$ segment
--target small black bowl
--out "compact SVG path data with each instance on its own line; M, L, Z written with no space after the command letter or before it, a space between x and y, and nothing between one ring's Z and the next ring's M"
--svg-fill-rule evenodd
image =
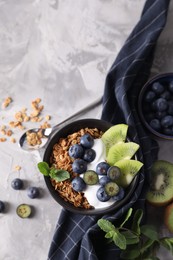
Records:
M89 215L93 215L106 214L111 212L112 211L116 210L124 205L128 201L135 190L139 180L139 174L137 174L130 185L129 186L126 190L126 194L125 197L121 201L113 203L111 206L99 209L86 209L78 208L63 199L54 188L52 185L49 177L44 177L47 187L49 191L52 196L61 206L70 211L74 213ZM58 141L61 137L66 137L66 136L86 127L92 128L96 128L104 132L110 128L113 125L105 121L97 119L82 119L77 121L76 121L69 124L57 131L54 135L49 141L44 154L43 161L48 162L46 163L50 164L50 160L53 148L53 147ZM128 132L128 136L130 139L130 137L135 135L130 127L129 127ZM137 159L138 155L136 155Z
M173 140L173 124L169 126L167 126L168 123L166 119L166 125L165 122L165 116L169 115L170 116L171 116L173 121L173 73L162 73L164 74L159 74L152 78L144 85L139 94L138 101L138 109L141 120L143 124L151 135L154 138L162 140ZM165 102L164 103L162 99L162 103L163 107L157 100L160 98L164 98L165 99L167 104L167 108L163 109ZM159 83L165 89L160 94L157 88L155 91L152 90L158 86ZM155 97L149 96L152 98L147 98L147 92L148 94L150 90L151 91L155 93ZM170 85L171 87L172 92L171 90L170 92ZM158 110L163 110L164 111L160 111ZM154 118L154 122L152 121ZM145 100L148 99L148 101ZM169 108L172 107L171 109ZM170 120L169 123L171 122Z

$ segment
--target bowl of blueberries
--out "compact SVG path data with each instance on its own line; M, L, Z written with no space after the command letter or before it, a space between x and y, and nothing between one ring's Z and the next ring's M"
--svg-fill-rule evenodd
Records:
M160 74L154 77L147 82L143 87L139 95L138 102L138 108L141 119L144 125L149 132L155 137L160 139L169 140L173 140L173 73L163 73L165 74Z

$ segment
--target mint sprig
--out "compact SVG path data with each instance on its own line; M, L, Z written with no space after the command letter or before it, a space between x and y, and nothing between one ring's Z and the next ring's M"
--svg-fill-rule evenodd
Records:
M109 221L105 219L99 219L97 223L100 228L106 233L104 238L107 238L123 251L121 251L121 259L146 260L155 260L160 260L157 256L157 250L162 246L169 250L173 255L173 238L165 237L160 238L156 229L153 225L141 225L143 215L143 211L140 209L137 210L132 219L132 213L133 211L131 207L127 213L122 223L117 227ZM131 228L129 228L129 222L128 224L128 228L124 226L131 217Z
M70 175L68 171L61 169L57 169L53 167L49 167L48 163L46 162L39 162L37 165L38 168L41 173L45 176L49 176L53 179L59 182L63 181L70 178Z

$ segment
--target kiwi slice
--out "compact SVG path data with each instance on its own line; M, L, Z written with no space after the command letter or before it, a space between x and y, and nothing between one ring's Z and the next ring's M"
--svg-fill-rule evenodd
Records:
M105 186L105 191L107 194L108 195L112 197L113 196L117 195L119 191L119 186L114 182L108 182Z
M151 168L151 175L150 186L146 196L147 201L153 205L158 206L162 206L167 205L172 199L173 201L173 164L169 162L162 160L158 160L153 163L153 164Z
M131 160L125 159L123 160L121 160L115 163L115 166L119 167L121 172L121 173L120 177L116 180L116 183L120 186L124 188L126 188L132 181L143 165L143 163L139 161L130 159Z
M83 178L86 184L90 185L94 185L98 183L99 179L98 175L95 171L91 170L89 170L85 172L83 176Z
M16 211L17 215L22 218L28 218L31 214L31 206L30 206L27 204L21 204L17 207Z
M111 166L111 168L110 166L107 172L107 176L113 181L117 180L120 176L121 175L121 171L120 171L119 167L115 166Z
M173 233L173 203L172 203L165 208L164 218L164 222L166 226L171 233Z
M108 154L106 159L109 165L114 165L117 161L125 159L131 159L137 151L139 149L139 145L137 143L131 142L122 143L119 143L114 145L109 149Z
M128 125L124 124L118 124L111 127L103 134L101 138L106 147L106 154L108 154L108 152L111 146L117 143L121 143L125 141L127 136Z

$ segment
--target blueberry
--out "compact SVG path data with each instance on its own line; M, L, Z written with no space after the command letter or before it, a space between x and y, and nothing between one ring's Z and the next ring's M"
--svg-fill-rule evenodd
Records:
M92 148L93 144L94 146L94 141L93 137L89 134L84 134L86 135L81 136L80 141L80 143L83 147L88 148Z
M73 162L72 167L72 168L74 172L79 174L84 173L87 169L87 162L85 160L81 159L77 159Z
M104 162L101 162L97 164L96 169L96 173L100 175L106 175L107 173L108 168L109 170L110 165L108 163Z
M29 187L27 190L27 194L29 198L33 199L39 197L39 189L36 187Z
M150 112L146 114L145 113L145 118L147 122L149 122L153 119L155 118L155 113L151 112Z
M102 186L106 186L104 185L111 181L109 177L108 176L104 176L99 179L99 184Z
M146 92L145 98L144 98L146 102L150 102L154 99L156 95L155 92L151 91L147 91L149 92Z
M169 91L173 93L173 81L171 81L168 86Z
M82 146L78 144L73 144L75 145L70 146L69 151L69 156L73 158L81 158L83 156L84 150Z
M0 201L0 213L4 212L5 208L5 203L2 201Z
M160 83L159 82L155 82L151 85L153 86L151 87L153 91L157 94L161 94L164 90L164 86Z
M169 103L168 106L168 113L169 115L173 115L173 103Z
M173 127L166 127L168 128L163 128L163 132L166 136L167 135L173 136Z
M110 197L105 191L104 187L102 186L97 190L96 195L97 199L102 202L105 202L109 200L110 198Z
M84 191L86 188L86 184L83 179L84 178L78 177L76 177L72 180L71 185L72 183L72 187L75 191L80 192Z
M125 192L123 188L121 187L119 187L119 191L117 195L116 195L111 198L115 201L118 201L123 199L125 195Z
M96 153L95 150L94 150L90 148L91 149L86 149L84 152L83 159L88 162L92 162L95 158L96 157Z
M161 121L161 125L165 128L173 125L173 116L169 115L168 115L164 117L163 117Z
M169 100L171 96L169 91L167 90L165 90L160 96L160 97L165 99L168 100Z
M153 102L153 106L154 110L161 112L166 110L168 106L167 100L163 98L159 98Z
M20 178L16 178L14 179L13 179L11 183L11 187L16 190L19 190L23 188L23 182Z
M152 128L155 130L160 130L161 126L160 121L157 119L152 119L150 122L151 129Z

